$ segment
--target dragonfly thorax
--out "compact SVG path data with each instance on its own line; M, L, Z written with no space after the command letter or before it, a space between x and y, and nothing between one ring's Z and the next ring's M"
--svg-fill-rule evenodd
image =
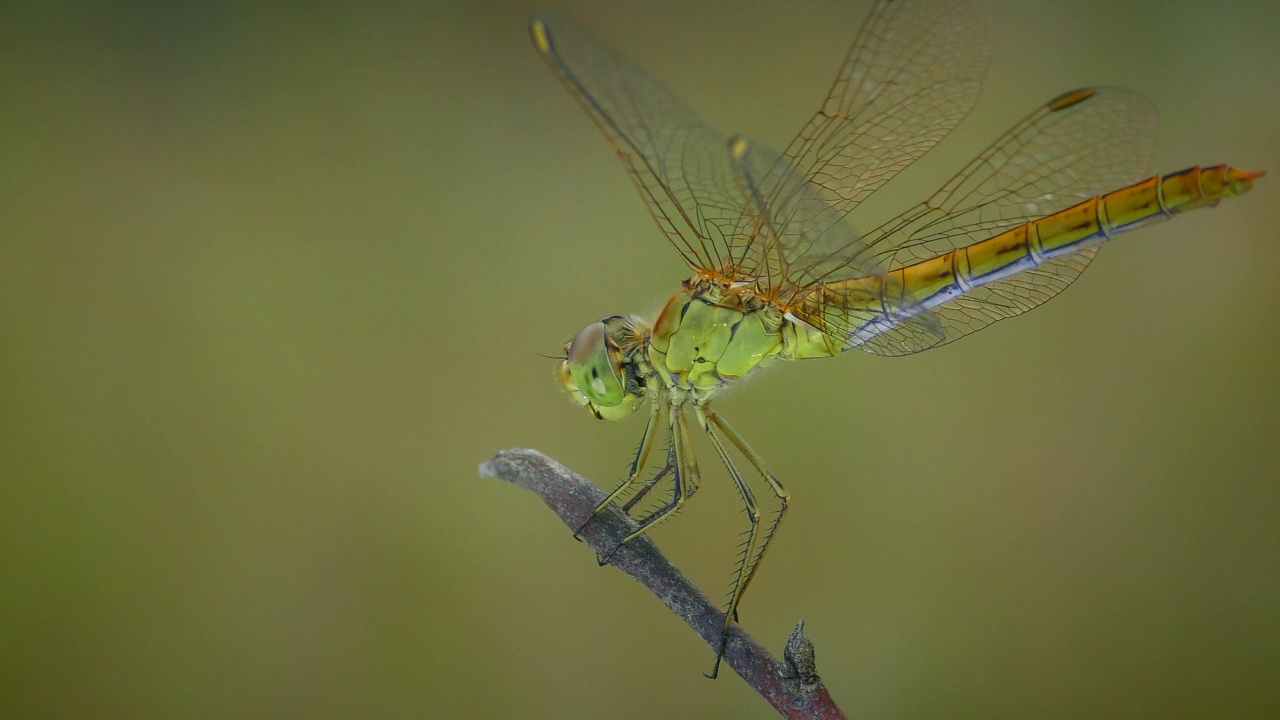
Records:
M648 358L655 374L674 397L691 399L700 405L726 385L771 362L783 348L783 317L778 308L761 300L747 283L727 285L696 278L687 282L672 296L655 321L649 337Z

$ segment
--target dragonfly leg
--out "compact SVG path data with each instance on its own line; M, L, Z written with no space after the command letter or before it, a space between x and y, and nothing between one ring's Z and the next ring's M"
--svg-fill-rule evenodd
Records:
M710 678L716 678L725 652L732 623L737 621L739 605L765 554L787 509L790 497L784 486L765 466L759 455L749 447L738 433L707 406L698 408L700 420L741 494L751 525L743 550L726 615L721 641ZM780 504L778 512L764 532L760 533L763 522L754 497L728 453L723 440L728 440L749 462L773 492Z
M637 481L640 474L645 468L652 445L654 432L657 427L663 404L656 395L651 403L651 411L645 429L630 467L627 478L595 507L589 517L575 530L573 537L581 541L581 534L589 523L606 508L627 492ZM643 492L647 492L647 486Z
M606 565L622 546L645 533L654 526L678 512L685 500L696 492L699 482L699 473L695 459L692 453L686 418L682 408L673 406L670 410L670 421L673 461L669 466L673 479L673 492L671 500L650 514L640 519L638 528L625 537L608 553L599 561ZM659 475L665 474L667 467Z
M660 481L674 470L674 465L673 448L669 448L667 464L657 472L631 497L622 505L622 509L625 513L629 513Z

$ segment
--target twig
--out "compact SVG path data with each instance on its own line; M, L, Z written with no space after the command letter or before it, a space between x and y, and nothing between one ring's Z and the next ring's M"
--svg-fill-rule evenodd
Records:
M812 643L804 637L802 620L788 641L784 665L736 625L732 629L723 660L785 718L796 719L826 718L845 719L845 715L835 704L814 669ZM619 549L610 563L640 582L699 634L714 650L719 648L725 613L663 556L647 537L640 537ZM500 478L536 493L573 530L582 525L606 493L545 455L532 450L501 451L480 467L481 475ZM613 507L587 525L582 537L598 555L614 549L623 537L636 527L632 520Z

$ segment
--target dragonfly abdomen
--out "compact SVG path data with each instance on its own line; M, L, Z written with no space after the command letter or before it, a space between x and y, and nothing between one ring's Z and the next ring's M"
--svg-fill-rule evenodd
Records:
M1204 168L1194 167L1161 176L1155 176L1012 229L986 240L953 250L940 256L890 271L885 284L917 307L931 308L940 305L976 287L1000 281L1049 261L1106 241L1118 234L1194 209L1216 205L1222 199L1248 191L1258 175L1223 165Z
M796 304L797 314L804 322L796 325L795 341L787 343L780 356L789 358L826 357L855 346L890 354L914 351L965 335L971 328L944 326L920 316L978 288L995 284L1109 240L1118 234L1197 208L1214 206L1221 200L1248 191L1259 174L1221 165L1210 167L1195 167L1147 179L1008 230L987 239L874 276L818 284ZM1083 266L1070 273L1054 274L1054 283L1028 283L1026 288L1005 288L1001 296L1006 302L985 316L994 319L1021 314L1051 297L1077 277ZM960 322L969 322L973 316L961 314ZM836 342L822 341L834 334Z
M1196 166L1162 176L1155 176L1030 223L1037 251L1046 258L1058 257L1088 244L1105 241L1115 234L1138 228L1193 209L1215 206L1221 199L1243 193L1252 187L1252 181L1259 175L1223 165L1204 168Z

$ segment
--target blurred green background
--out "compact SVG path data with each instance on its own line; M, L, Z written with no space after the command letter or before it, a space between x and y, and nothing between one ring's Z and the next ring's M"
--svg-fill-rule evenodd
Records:
M30 4L0 14L0 469L0 717L327 717L768 718L772 712L736 676L704 681L713 653L629 578L605 568L530 494L477 474L477 465L502 447L536 447L606 485L617 481L643 423L600 424L566 401L545 358L585 323L609 313L654 311L685 275L598 134L532 51L524 24L538 10L572 15L675 90L714 125L781 147L816 107L870 3L819 0L697 4L525 1L492 3ZM806 619L825 681L851 717L1259 717L1280 715L1280 339L1280 204L1274 175L1245 197L1117 241L1062 299L950 347L897 361L854 355L768 373L719 405L791 487L794 508L742 610L747 630L778 651L797 618ZM904 180L895 198L917 199L1038 103L1081 84L1118 84L1144 92L1162 111L1156 170L1222 162L1280 172L1280 7L1275 3L999 2L995 56L983 99L968 121ZM655 534L661 547L713 593L728 585L741 518L729 482L713 475L684 515Z

